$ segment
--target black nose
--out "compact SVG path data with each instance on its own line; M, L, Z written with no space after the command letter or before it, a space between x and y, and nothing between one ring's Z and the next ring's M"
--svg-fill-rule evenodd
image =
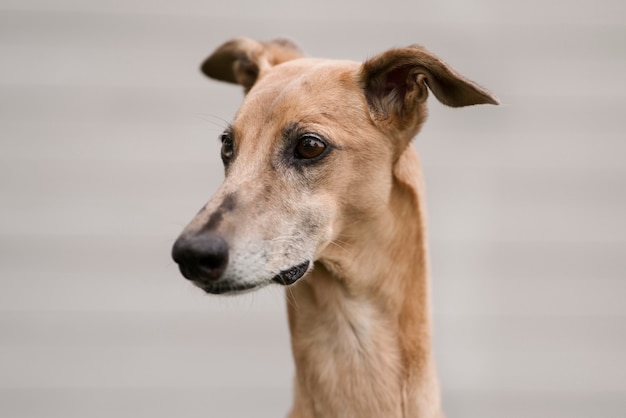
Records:
M204 234L185 235L178 238L174 244L172 251L172 256L184 277L190 280L207 282L218 280L224 272L228 263L228 245L224 239L218 235L210 233L202 233Z

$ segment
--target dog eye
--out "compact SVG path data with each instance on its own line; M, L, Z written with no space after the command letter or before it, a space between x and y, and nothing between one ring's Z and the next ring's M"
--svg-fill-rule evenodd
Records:
M229 161L232 157L234 153L234 148L232 138L229 133L223 133L220 138L222 144L221 149L221 157L224 162Z
M295 152L295 157L299 159L311 159L315 158L319 156L323 153L327 146L325 142L318 137L312 134L306 134L301 137L296 147Z

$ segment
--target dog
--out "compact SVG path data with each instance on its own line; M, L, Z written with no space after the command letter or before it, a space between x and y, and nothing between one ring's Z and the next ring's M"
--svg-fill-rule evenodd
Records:
M419 159L411 142L427 118L426 100L430 91L440 102L451 107L499 103L494 95L451 69L447 64L421 46L390 49L362 63L309 58L291 41L281 39L265 42L238 37L225 43L204 61L200 70L210 78L241 85L246 96L232 123L221 136L221 156L225 169L225 182L184 230L173 246L172 255L183 276L210 294L237 294L275 283L286 287L288 319L296 371L294 399L289 418L443 417L436 371L432 356L424 188Z

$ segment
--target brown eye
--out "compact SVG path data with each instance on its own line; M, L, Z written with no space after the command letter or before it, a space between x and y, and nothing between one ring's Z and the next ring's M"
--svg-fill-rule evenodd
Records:
M225 163L229 161L232 157L234 153L234 149L231 135L228 133L224 133L220 138L222 144L221 151L221 155L222 159Z
M299 159L313 159L319 156L323 153L326 148L326 143L316 136L311 134L306 134L300 138L295 150L295 157Z

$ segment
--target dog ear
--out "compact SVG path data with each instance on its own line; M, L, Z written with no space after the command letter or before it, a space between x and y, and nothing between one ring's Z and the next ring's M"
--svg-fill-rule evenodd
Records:
M299 58L304 56L300 49L292 42L286 39L277 39L265 42L258 41L243 37L230 40L219 47L201 64L201 70L206 76L219 80L242 85L247 93L257 80L260 74L264 71L283 62Z
M379 121L400 122L404 119L411 119L426 100L429 88L437 99L444 104L453 107L460 107L478 104L498 104L497 98L481 87L452 70L448 65L421 46L414 45L407 48L389 50L369 60L362 65L360 75L360 81L375 119Z

